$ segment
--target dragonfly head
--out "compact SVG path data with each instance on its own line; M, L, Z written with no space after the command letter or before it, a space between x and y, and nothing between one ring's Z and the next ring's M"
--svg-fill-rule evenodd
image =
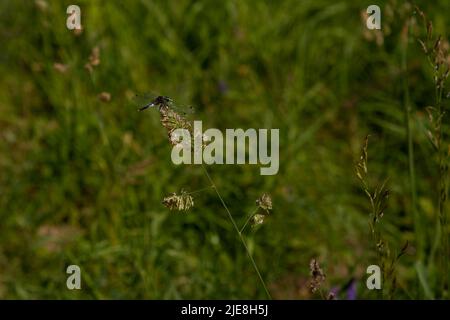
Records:
M159 96L154 100L153 104L162 106L166 106L172 102L172 98L171 100L168 96Z

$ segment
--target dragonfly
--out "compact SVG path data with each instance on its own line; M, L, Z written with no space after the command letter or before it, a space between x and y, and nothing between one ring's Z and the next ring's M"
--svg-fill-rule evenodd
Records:
M190 106L181 106L175 105L174 101L168 96L157 95L150 93L143 94L138 94L134 97L134 101L139 107L138 111L142 111L152 107L156 107L160 108L167 107L171 109L176 112L183 114L190 114L195 113L194 107Z

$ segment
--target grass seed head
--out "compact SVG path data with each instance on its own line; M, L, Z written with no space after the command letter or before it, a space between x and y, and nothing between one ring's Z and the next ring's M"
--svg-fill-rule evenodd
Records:
M261 197L257 200L256 199L256 203L260 209L261 208L266 214L269 214L269 211L272 210L272 201L271 196L267 193L263 193Z
M317 260L316 259L312 259L310 263L310 267L311 279L309 285L311 292L314 293L318 291L322 285L325 280L326 277Z
M111 94L108 92L102 92L98 95L98 99L103 102L109 102L111 99Z
M184 129L188 130L192 137L192 126L190 122L185 118L173 110L166 106L160 106L160 113L161 123L168 133L169 140L172 145L178 145L180 137L174 133L175 130L180 129Z
M187 211L188 210L194 206L194 202L193 197L186 192L187 191L182 190L179 194L173 193L172 195L168 196L163 199L163 205L170 209L171 210L183 211Z
M252 219L252 223L254 226L263 224L265 219L266 215L260 214L255 214Z
M90 72L93 72L94 68L98 66L100 63L100 50L98 46L97 46L92 49L92 50L87 63L86 63L84 67Z

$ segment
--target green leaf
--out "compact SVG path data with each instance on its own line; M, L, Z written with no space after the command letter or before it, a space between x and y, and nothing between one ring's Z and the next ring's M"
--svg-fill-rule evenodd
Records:
M419 280L424 292L427 299L434 299L433 293L432 292L428 284L427 279L426 272L424 267L421 261L417 261L415 265L415 267Z

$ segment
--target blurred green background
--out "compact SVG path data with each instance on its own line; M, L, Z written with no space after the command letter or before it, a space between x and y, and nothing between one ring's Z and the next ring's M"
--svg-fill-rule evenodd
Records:
M411 97L418 208L422 234L415 234L409 180L402 63L402 31L410 8L401 1L376 1L382 9L382 31L368 31L362 16L371 1L294 0L276 1L185 1L76 1L81 9L81 33L66 29L66 9L73 1L24 1L2 0L0 10L0 298L93 299L266 298L265 294L220 202L212 191L195 194L195 207L186 213L171 212L160 203L165 195L185 189L192 191L209 186L200 166L173 166L170 157L171 147L156 110L138 113L130 98L137 92L159 92L198 109L195 119L202 120L204 128L280 128L280 171L274 176L260 176L258 165L215 165L208 168L238 224L242 225L263 191L273 195L273 213L260 228L249 228L244 235L274 299L305 299L318 298L308 292L309 261L316 257L327 275L325 288L339 290L338 297L346 300L350 283L358 298L374 299L379 296L365 287L367 265L376 263L368 225L369 204L355 177L354 168L365 136L369 133L369 171L375 182L389 177L388 185L392 192L382 226L393 252L398 252L407 239L411 243L407 254L399 261L396 298L433 298L440 280L432 253L436 221L436 162L426 135L427 118L424 107L433 104L434 88L431 72L416 40L409 36L407 76ZM446 37L450 1L440 0L421 4L437 31ZM82 291L66 289L66 266L77 263L82 269ZM418 236L423 237L425 245L423 257L416 251Z

